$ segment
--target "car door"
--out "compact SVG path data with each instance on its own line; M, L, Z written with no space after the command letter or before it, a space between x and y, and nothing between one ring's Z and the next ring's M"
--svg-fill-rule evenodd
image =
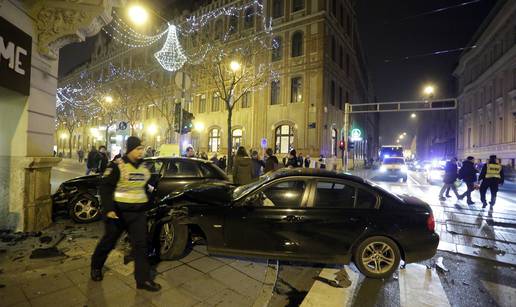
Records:
M375 210L377 203L377 196L371 192L367 192L360 184L346 180L326 178L319 178L311 182L311 191L306 210L306 218L303 224L304 243L298 247L300 253L322 261L339 262L348 259L353 244L356 240L368 227L368 210Z
M186 159L170 159L166 165L161 179L159 183L158 192L158 197L162 198L172 192L178 191L182 191L186 185L202 180L202 174L197 161Z
M252 192L235 204L226 208L226 214L224 234L226 249L249 254L278 256L283 255L296 254L298 250L297 245L299 228L299 224L303 219L305 209L304 205L308 199L307 180L301 177L292 178L276 180Z

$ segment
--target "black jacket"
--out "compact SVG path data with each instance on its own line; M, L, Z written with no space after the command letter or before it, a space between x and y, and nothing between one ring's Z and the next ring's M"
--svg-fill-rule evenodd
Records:
M286 165L286 167L291 167L289 166L296 168L296 167L300 167L299 163L299 159L296 157L292 157L294 158L288 158Z
M458 178L463 180L464 182L468 183L472 183L476 181L477 181L477 174L478 172L475 167L474 163L468 160L464 160L466 161L463 161L461 169L459 171L459 176Z
M450 161L448 161L445 166L445 172L443 180L445 184L451 184L455 182L455 180L458 178L457 169L458 171L457 164Z
M264 173L269 173L267 172L275 170L278 168L279 162L276 156L270 156L265 160Z
M87 168L90 169L98 168L100 159L99 152L95 150L93 150L89 152L87 158Z

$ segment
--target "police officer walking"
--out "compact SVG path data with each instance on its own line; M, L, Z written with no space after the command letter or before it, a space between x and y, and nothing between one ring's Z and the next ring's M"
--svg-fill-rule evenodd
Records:
M498 191L498 186L503 184L504 180L504 176L503 169L501 165L497 163L497 159L496 155L491 155L487 164L484 165L482 169L479 177L479 181L482 180L480 187L481 202L483 203L482 209L487 206L486 197L486 193L488 188L490 189L491 195L490 207L492 208L494 206L496 199L496 195Z
M162 287L151 279L150 266L147 256L147 223L145 211L148 207L148 197L146 191L147 184L151 176L149 171L143 164L142 158L144 154L144 149L139 138L131 136L127 140L127 152L118 163L112 162L104 172L100 189L101 199L105 215L105 232L92 255L91 266L91 280L98 281L103 280L102 268L110 252L115 246L123 231L128 230L135 258L135 276L137 288L149 291L159 291Z

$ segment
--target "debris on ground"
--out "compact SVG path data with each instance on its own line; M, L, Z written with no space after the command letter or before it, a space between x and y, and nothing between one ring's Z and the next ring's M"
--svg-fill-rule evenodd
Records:
M345 288L349 287L352 283L347 272L345 268L342 268L341 270L334 274L335 275L335 279L338 285Z
M39 238L39 242L43 244L47 244L51 242L52 241L52 237L48 236L43 236Z
M463 282L463 285L469 286L470 284L466 282Z
M37 259L48 258L66 256L64 253L55 246L51 246L53 247L44 248L40 248L33 250L30 256L30 259Z
M436 264L436 268L437 268L443 272L448 272L449 270L444 266L443 261L443 257L438 257L438 258L435 264Z

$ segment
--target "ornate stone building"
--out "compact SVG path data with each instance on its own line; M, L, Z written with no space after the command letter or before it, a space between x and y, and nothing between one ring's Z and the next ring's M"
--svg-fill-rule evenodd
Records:
M341 131L343 127L343 110L345 102L358 103L369 102L372 94L356 24L356 17L351 0L267 0L265 4L268 17L272 18L274 39L277 44L268 57L279 77L260 90L248 94L240 100L234 110L231 139L234 145L258 149L265 143L280 155L286 154L291 148L313 157L321 155L342 157L337 143L342 139ZM194 114L196 126L204 127L191 133L182 139L184 143L191 143L198 151L227 153L227 112L221 99L215 95L213 90L194 80L192 88L187 94L188 109ZM139 62L134 60L134 56L141 56L153 62L151 50L133 50L118 56L121 52L118 47L106 53L100 51L104 45L102 41L91 62L63 79L60 83L67 83L78 77L83 69L96 70L100 63L110 59L119 65ZM151 106L145 105L142 109L135 133L143 136L149 145L158 147L165 139L162 117ZM374 156L377 150L376 116L372 115L352 117L352 128L361 128L363 140L355 145L355 153L358 159ZM236 21L236 32L241 36L250 35L250 29L258 27L258 21L242 17L235 21L225 18L212 28L227 27ZM95 144L89 134L92 127L103 124L95 122L78 131L84 135L75 137L84 141L73 143L73 153L78 146L86 147ZM233 5L241 1L218 0L197 9L191 15L202 15L219 7ZM159 128L157 134L151 138L146 128L153 124ZM156 72L156 78L174 80L166 72ZM174 99L180 96L172 84L170 92ZM98 146L103 141L95 138ZM187 47L190 42L184 42ZM69 146L64 142L63 147Z
M112 7L120 2L112 0L94 1L47 0L35 1L0 0L0 135L0 229L13 229L21 231L32 231L42 229L51 223L50 175L51 167L60 161L52 155L52 146L55 127L54 123L56 111L55 104L59 48L68 43L84 40L86 36L96 34L101 27L110 21Z
M454 73L458 80L459 95L458 116L458 131L457 140L458 156L463 157L471 155L484 161L492 154L496 154L502 160L502 164L510 166L514 169L516 157L516 1L499 1L470 43L470 46L476 46L461 55L459 64Z

